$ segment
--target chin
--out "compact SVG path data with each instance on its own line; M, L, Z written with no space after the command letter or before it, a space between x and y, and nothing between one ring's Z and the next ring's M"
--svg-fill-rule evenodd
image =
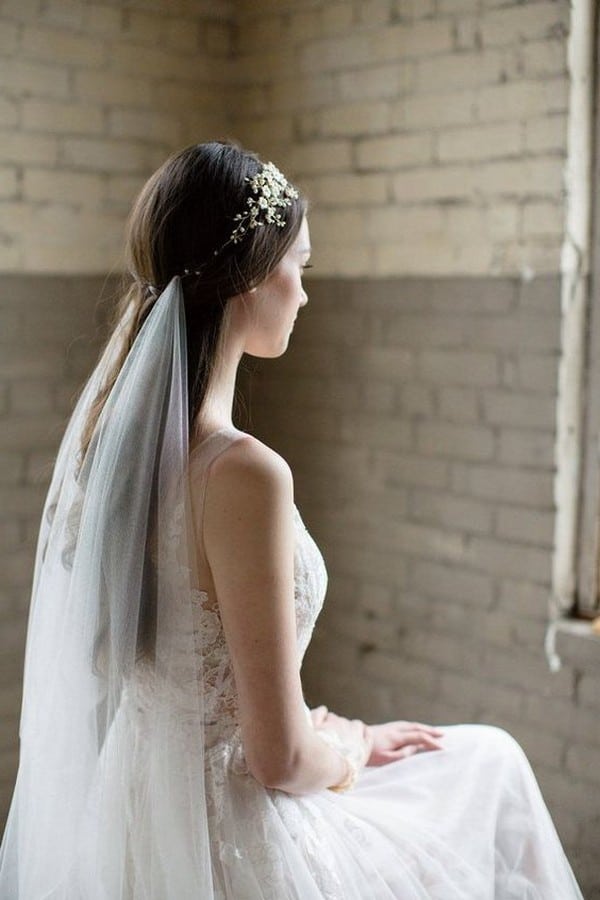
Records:
M287 337L282 339L282 340L278 347L267 350L262 350L255 352L245 350L246 354L255 358L264 359L276 358L284 354L288 347L289 341Z
M248 355L257 358L276 358L282 355L288 349L291 334L294 328L291 325L285 332L281 332L276 336L272 334L267 342L263 336L262 340L256 342L254 347L247 347L244 352Z
M282 339L282 342L280 346L279 352L274 355L276 356L280 356L284 354L287 350L289 345L289 335Z

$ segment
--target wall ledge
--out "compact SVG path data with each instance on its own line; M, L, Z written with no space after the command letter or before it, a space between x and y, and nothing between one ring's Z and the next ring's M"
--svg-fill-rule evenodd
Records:
M556 651L563 663L573 668L593 672L600 675L600 636L593 631L591 622L572 619L563 619L556 622Z

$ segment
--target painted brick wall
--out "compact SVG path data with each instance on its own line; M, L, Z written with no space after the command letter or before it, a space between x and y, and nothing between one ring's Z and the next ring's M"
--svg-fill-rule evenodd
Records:
M138 186L173 147L230 133L278 163L307 189L313 201L311 217L317 276L284 358L252 362L250 421L239 422L280 449L293 466L298 504L327 561L331 587L303 672L309 700L370 720L397 716L437 722L484 721L505 726L524 744L587 898L600 898L600 868L597 857L598 668L594 651L566 645L562 672L549 674L541 651L548 595L553 521L552 475L559 323L558 255L562 236L567 83L564 64L569 8L567 0L514 3L489 0L272 0L227 2L136 0L135 4L8 0L1 9L0 49L8 72L0 102L1 271L0 302L0 506L2 609L0 790L6 803L14 776L20 669L35 538L52 459L74 395L94 358L95 305L104 280L73 275L118 271L124 218ZM47 272L71 273L69 279L48 278Z
M118 285L105 277L121 269L124 221L132 200L145 180L170 152L187 143L213 137L225 130L226 110L220 91L222 65L230 53L232 4L226 0L205 3L182 0L138 0L128 3L87 3L62 0L9 0L0 7L0 381L0 712L0 818L4 818L16 774L23 653L35 549L41 511L58 445L78 391L96 359L104 315Z
M298 504L325 557L330 577L328 594L303 671L309 701L370 721L403 718L440 723L485 722L506 727L524 745L586 897L600 898L600 866L595 845L598 811L598 648L558 639L564 668L551 674L542 651L550 589L554 513L553 490L556 391L560 326L559 260L564 216L563 169L566 151L568 3L564 2L422 2L273 2L240 5L234 66L236 134L289 171L310 194L315 276L286 357L254 364L252 427L280 450L293 466Z
M220 89L222 65L230 50L231 0L206 3L183 0L139 0L123 3L85 3L78 0L7 0L0 9L0 158L0 271L102 273L122 269L123 222L134 196L148 176L170 152L192 141L208 139L225 131L225 108Z
M9 0L1 10L3 75L0 102L0 207L4 213L0 268L11 271L113 271L121 268L122 223L131 200L147 174L176 146L230 132L280 162L310 193L314 203L312 222L322 273L348 275L556 272L562 225L562 180L566 119L565 39L569 4L531 0L526 4L405 2L392 0L328 3L313 0L235 4L236 41L232 44L233 3L138 0L135 4L86 4L64 0Z
M242 0L238 6L234 93L236 132L251 145L282 163L314 199L312 225L320 272L328 275L457 274L531 274L557 271L563 223L562 172L565 151L567 98L566 53L569 11L568 2L499 2L495 0L363 0L359 3L279 0Z
M107 283L105 277L42 276L13 273L0 275L0 678L0 822L4 820L14 783L18 758L18 729L22 690L23 660L35 554L42 509L59 444L75 400L99 350L103 325L116 284Z

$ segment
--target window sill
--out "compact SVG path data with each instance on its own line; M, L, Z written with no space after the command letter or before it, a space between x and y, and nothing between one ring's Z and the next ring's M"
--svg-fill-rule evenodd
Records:
M600 671L600 635L594 632L591 621L572 619L566 619L556 622L556 651L563 663L571 667L588 670Z

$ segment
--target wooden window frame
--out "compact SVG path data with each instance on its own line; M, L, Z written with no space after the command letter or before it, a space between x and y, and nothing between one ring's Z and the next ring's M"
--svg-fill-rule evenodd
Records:
M600 615L600 361L600 201L598 195L600 188L600 60L598 56L600 45L600 16L597 16L595 31L594 108L591 192L591 217L590 272L587 285L589 301L586 341L586 352L587 362L583 387L583 423L582 462L580 492L580 513L578 533L577 576L576 598L573 614L576 618L591 619Z

